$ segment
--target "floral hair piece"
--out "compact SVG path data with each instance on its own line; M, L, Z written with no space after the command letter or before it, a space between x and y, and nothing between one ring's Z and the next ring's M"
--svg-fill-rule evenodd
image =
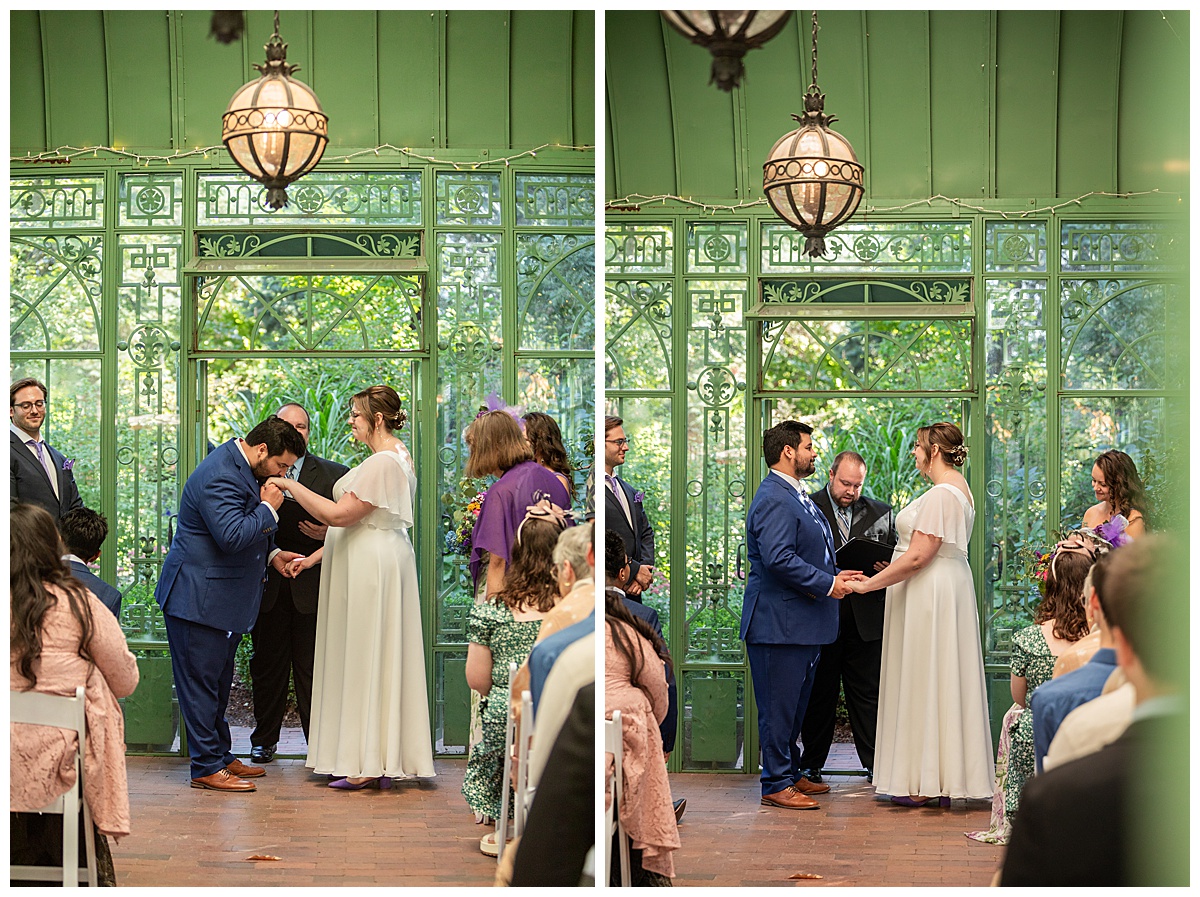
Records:
M525 515L518 527L515 539L518 544L520 542L521 530L526 522L533 519L546 520L554 523L560 530L566 528L568 521L574 519L572 512L562 508L550 501L549 497L540 497L534 505L527 506Z
M1111 550L1113 546L1106 538L1090 528L1081 528L1070 532L1054 546L1050 553L1050 562L1049 569L1052 575L1056 575L1056 561L1064 553L1085 553L1093 563Z

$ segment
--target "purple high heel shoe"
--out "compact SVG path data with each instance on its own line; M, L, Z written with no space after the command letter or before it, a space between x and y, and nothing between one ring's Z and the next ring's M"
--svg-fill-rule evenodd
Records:
M392 778L385 776L380 776L357 784L351 783L348 777L329 782L328 787L341 790L360 790L365 788L374 786L380 790L385 790L390 789L392 782Z
M935 798L931 797L920 800L916 800L909 796L891 796L891 802L900 806L915 808L929 806L933 801L937 801L931 805L943 808L948 808L951 804L951 798L947 796L943 796Z

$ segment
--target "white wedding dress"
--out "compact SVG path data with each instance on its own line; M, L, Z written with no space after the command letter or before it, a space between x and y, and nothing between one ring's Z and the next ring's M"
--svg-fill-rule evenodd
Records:
M321 568L309 750L306 765L316 772L344 776L434 776L416 560L408 532L414 521L415 474L408 454L381 450L347 473L333 486L334 501L349 491L375 508L356 525L328 528Z
M976 598L967 555L968 541L976 513L963 492L948 483L930 489L902 510L895 519L899 539L893 558L899 557L908 547L915 530L943 539L934 561L910 578L886 589L874 784L879 793L896 796L990 798L993 792L994 766Z

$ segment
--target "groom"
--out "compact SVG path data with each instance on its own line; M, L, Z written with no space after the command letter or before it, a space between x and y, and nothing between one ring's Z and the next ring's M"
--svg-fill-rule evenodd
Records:
M790 809L813 809L819 806L808 794L828 792L830 786L811 782L801 776L801 753L796 743L806 708L821 646L837 639L839 620L838 602L848 591L847 582L860 576L859 571L836 571L832 533L827 520L808 497L800 481L814 473L816 454L811 441L812 427L796 421L784 421L763 433L763 455L771 470L757 489L746 518L747 548L750 567L743 600L741 631L750 664L759 724L762 805Z

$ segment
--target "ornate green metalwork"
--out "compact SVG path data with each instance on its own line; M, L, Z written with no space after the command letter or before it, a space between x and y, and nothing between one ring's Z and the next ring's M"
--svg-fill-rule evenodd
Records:
M118 224L123 227L178 227L183 225L183 176L179 174L152 173L120 175L118 181Z
M748 262L748 225L743 222L719 223L699 222L689 222L686 226L685 240L687 273L718 275L746 274Z
M1176 270L1187 261L1186 241L1178 230L1165 222L1151 221L1123 222L1089 222L1067 221L1062 224L1061 241L1061 267L1063 272L1110 273L1136 271L1159 271Z
M595 189L593 176L568 174L562 175L517 173L515 179L516 202L515 200L516 222L517 226L570 227L594 228L595 219Z
M102 175L70 177L12 177L10 184L10 225L15 228L55 229L60 228L81 229L102 227L104 223L104 179Z
M103 241L100 235L69 235L39 236L13 235L10 245L10 350L47 352L100 350L102 329L101 274L103 267Z
M266 203L267 189L240 173L200 174L196 224L200 226L276 226L282 222L315 226L342 225L420 226L424 223L422 207L422 172L332 171L317 169L289 190L289 206L274 212Z
M672 285L671 281L615 280L610 278L606 287L606 325L607 341L606 390L643 389L670 389L672 381Z
M1183 292L1176 284L1112 279L1098 280L1064 280L1061 284L1062 387L1066 389L1179 389L1183 387L1181 366L1167 363L1167 332L1174 322L1184 320Z
M436 173L436 220L438 225L454 225L468 227L497 226L501 224L501 189L499 173L454 171Z
M595 240L590 234L522 233L517 236L517 292L519 307L519 347L523 350L589 350L594 344L595 321L594 302L595 266Z
M790 226L775 222L762 224L761 272L765 274L780 273L834 273L840 271L869 271L877 273L915 273L968 272L972 270L971 221L941 222L929 221L884 223L851 221L825 237L826 257L813 259L803 254L805 237Z
M672 274L674 270L674 233L669 225L622 222L606 225L605 234L605 275L617 277L633 274Z
M985 245L985 269L989 272L1045 272L1047 268L1047 226L1045 221L1022 222L1024 221L987 221Z
M331 257L401 259L418 259L421 255L421 234L417 232L369 232L361 233L349 231L318 233L309 232L265 235L241 232L204 232L197 236L197 256L202 259L245 258L326 258Z
M900 303L961 304L971 301L972 279L959 277L902 281L864 280L860 279L823 279L819 281L761 280L762 302L769 304L871 304Z

